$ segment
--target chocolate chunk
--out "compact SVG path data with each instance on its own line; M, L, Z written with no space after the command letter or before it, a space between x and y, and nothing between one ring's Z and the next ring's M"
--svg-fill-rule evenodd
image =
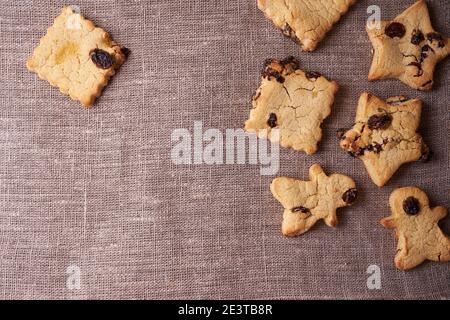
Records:
M420 212L420 204L418 200L419 199L413 198L415 197L410 196L403 201L403 210L409 215L414 215Z
M405 35L406 31L405 26L402 24L398 22L391 22L385 29L385 34L390 37L392 38L399 37L397 38L401 38Z
M354 203L357 198L358 193L357 190L358 189L353 188L348 190L343 194L342 199L345 203L350 204Z
M424 34L418 29L414 29L411 39L411 43L415 45L419 45L421 42L425 40Z
M277 117L275 113L270 113L269 118L267 122L267 123L271 129L272 128L273 128L277 126Z
M114 60L112 56L107 52L101 49L96 48L90 51L90 57L92 61L98 68L105 69L109 69L114 64Z
M300 207L296 207L292 209L292 212L297 213L297 212L306 213L310 213L310 209L307 208L302 206L298 206Z
M392 121L392 116L386 112L384 114L372 115L368 120L368 125L369 129L373 130L376 129L385 129L389 126Z
M317 72L306 72L305 75L308 79L316 79L322 76L321 75L321 74Z

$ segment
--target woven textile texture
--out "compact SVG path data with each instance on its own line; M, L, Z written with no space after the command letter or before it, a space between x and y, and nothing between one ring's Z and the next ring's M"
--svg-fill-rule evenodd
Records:
M254 0L119 1L93 0L66 2L52 0L22 1L2 0L0 7L0 299L170 299L193 298L279 299L338 298L450 299L450 263L426 263L406 273L394 268L395 242L393 231L382 228L378 220L390 214L387 197L396 187L418 186L428 193L432 205L450 206L450 77L450 59L438 64L435 76L436 84L432 92L416 92L395 79L368 83L367 76L371 60L371 45L364 29L369 4L380 5L382 19L391 19L412 4L413 0L358 1L313 53L302 53L295 43L283 37L258 9ZM307 180L309 165L320 163L327 173L338 172L354 177L360 191L359 202L339 212L340 225L334 230L321 223L299 238L284 238L280 231L282 207L271 195L269 185L274 176L261 176L259 165L177 165L171 159L172 133L177 127L193 131L194 121L201 121L204 129L242 128L251 108L251 97L257 87L264 60L271 57L283 58L289 55L298 56L302 69L320 72L340 84L332 115L324 122L324 136L318 153L312 156L281 148L279 174ZM83 15L108 31L117 42L129 48L133 52L92 109L85 109L27 70L25 61L65 4L78 5ZM364 89L384 98L400 94L424 99L424 106L420 132L435 154L432 162L404 165L384 188L378 188L372 183L361 162L348 156L339 147L335 129L352 125L359 95ZM428 0L435 29L450 36L450 2L446 0ZM372 290L367 287L368 269L373 264L381 269L381 290ZM450 217L440 223L445 232L450 233Z

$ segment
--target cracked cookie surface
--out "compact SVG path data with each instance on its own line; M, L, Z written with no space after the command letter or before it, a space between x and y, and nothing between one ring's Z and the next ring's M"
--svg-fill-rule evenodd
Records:
M326 34L339 20L357 0L258 0L258 8L265 13L266 17L274 23L282 31L284 35L299 43L304 51L313 51Z
M433 83L433 76L436 64L450 54L450 39L435 31L432 26L427 6L425 1L418 1L392 21L381 21L380 29L372 28L374 29L367 28L367 32L374 49L373 61L369 73L369 80L373 80L391 78L398 79L414 89L423 90L431 90Z
M348 206L356 200L357 196L356 184L352 179L347 176L339 174L326 175L320 165L315 164L309 169L310 181L303 181L291 178L284 177L280 177L273 180L270 187L273 196L283 205L284 209L282 227L282 233L286 236L297 236L306 232L319 221L323 219L328 226L333 227L337 226L338 222L336 214L337 208Z
M430 208L428 197L420 188L411 187L397 189L391 194L389 202L392 214L391 216L383 219L380 222L385 228L396 228L397 248L397 253L394 260L397 268L404 270L413 268L420 264L426 260L437 261L450 261L450 238L438 227L438 222L447 216L447 209L443 207Z
M422 102L418 99L409 100L403 96L389 98L386 102L367 92L361 95L356 112L355 124L352 129L342 133L340 143L341 148L353 156L361 159L374 183L380 187L386 184L402 164L419 160L427 160L430 155L430 151L417 131L420 121Z
M257 133L260 138L267 138L276 143L280 143L282 147L291 148L311 154L317 152L317 145L322 137L321 122L330 115L335 95L338 89L337 83L329 80L315 72L305 72L298 69L298 61L292 57L290 57L282 61L274 59L267 60L262 75L261 85L254 95L249 119L245 122L245 131Z
M27 68L31 71L37 73L40 78L48 81L51 85L59 88L61 92L80 102L87 107L91 106L107 84L109 79L123 63L126 58L127 49L118 46L103 29L97 27L90 21L84 18L69 7L65 7L44 36L27 61Z

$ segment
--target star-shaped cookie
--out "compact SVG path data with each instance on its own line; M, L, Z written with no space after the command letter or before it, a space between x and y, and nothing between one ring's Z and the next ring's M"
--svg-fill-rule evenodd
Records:
M268 138L273 142L280 143L282 147L291 148L311 154L317 152L317 145L322 136L321 123L330 115L335 95L338 89L337 83L329 80L315 72L306 72L299 70L297 60L291 57L282 61L271 59L267 60L262 75L261 84L253 98L253 108L250 113L250 117L245 124L245 131L257 133L260 138Z
M430 151L417 131L420 121L422 102L418 99L409 100L403 96L389 98L386 102L369 93L365 92L360 97L356 113L355 125L348 132L340 132L340 146L351 155L361 159L374 183L380 187L385 185L402 164L418 160L428 160Z
M395 257L395 264L397 268L404 270L413 268L420 264L426 260L437 261L450 261L450 237L441 230L438 225L439 220L447 216L447 209L443 207L439 207L431 208L426 194L418 188L412 187L398 188L390 195L390 207L393 214L389 217L385 218L380 221L385 228L396 228L396 237L398 241L397 248L397 253Z
M313 51L319 43L331 29L348 10L350 6L357 2L357 0L258 0L258 8L265 13L266 17L274 23L282 31L284 35L299 43L304 51Z
M435 31L432 26L427 6L425 1L422 0L417 2L397 17L392 21L382 21L380 29L367 27L367 31L374 50L373 61L369 73L369 80L392 78L398 79L415 89L422 90L431 90L433 83L433 76L436 64L450 54L450 39Z
M270 187L273 196L283 205L284 209L282 228L282 233L287 236L297 236L306 232L318 221L323 219L328 226L335 227L338 223L336 212L337 208L348 206L356 200L357 196L357 192L355 182L350 178L344 175L338 174L326 175L320 165L315 164L309 169L310 181L303 181L285 177L280 177L273 180Z
M46 80L53 86L58 87L61 92L68 95L74 100L80 101L83 106L90 107L101 93L103 89L107 84L109 79L125 61L128 49L121 47L111 39L107 32L99 28L76 12L70 7L65 7L34 50L26 65L29 70L38 74L40 78Z

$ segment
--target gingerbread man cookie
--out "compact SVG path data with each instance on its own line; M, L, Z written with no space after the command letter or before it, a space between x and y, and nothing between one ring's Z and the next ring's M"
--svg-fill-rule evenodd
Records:
M367 31L374 50L373 62L369 74L369 80L373 80L389 78L395 78L400 80L414 89L423 90L431 90L433 83L433 75L436 64L450 54L450 39L435 31L432 26L427 6L425 1L422 0L417 2L397 17L392 21L381 21L381 29L367 27Z
M397 253L395 257L395 264L397 268L404 270L414 268L426 260L437 261L450 261L450 237L441 230L438 225L439 220L443 219L447 214L447 209L443 207L430 208L428 197L420 188L411 187L397 189L390 195L390 207L392 212L391 216L381 220L381 224L387 228L396 228L397 248Z
M267 60L262 75L261 84L253 98L253 107L250 113L250 117L245 124L245 131L253 133L257 133L260 138L269 138L272 142L280 143L282 147L291 148L311 154L316 153L318 144L322 136L321 124L330 114L338 86L336 82L328 80L317 72L305 72L299 69L298 62L295 58L290 57L284 60L271 59Z
M339 20L357 0L258 0L258 8L265 13L266 17L274 23L282 31L285 36L290 38L299 43L304 51L313 51L326 34Z
M310 181L303 181L285 177L280 177L273 180L270 187L273 196L283 205L284 209L282 228L282 233L286 236L297 236L306 232L318 221L323 219L328 226L333 227L337 226L338 222L336 214L337 208L348 206L356 200L357 196L356 184L352 179L347 176L340 174L334 174L327 176L322 169L320 165L315 164L309 169Z
M357 108L355 124L351 130L339 132L341 140L340 147L354 157L361 159L374 183L380 187L386 184L402 164L418 160L427 161L431 155L430 151L417 131L420 121L422 102L418 99L409 100L402 96L389 98L386 102L367 92L361 95Z

